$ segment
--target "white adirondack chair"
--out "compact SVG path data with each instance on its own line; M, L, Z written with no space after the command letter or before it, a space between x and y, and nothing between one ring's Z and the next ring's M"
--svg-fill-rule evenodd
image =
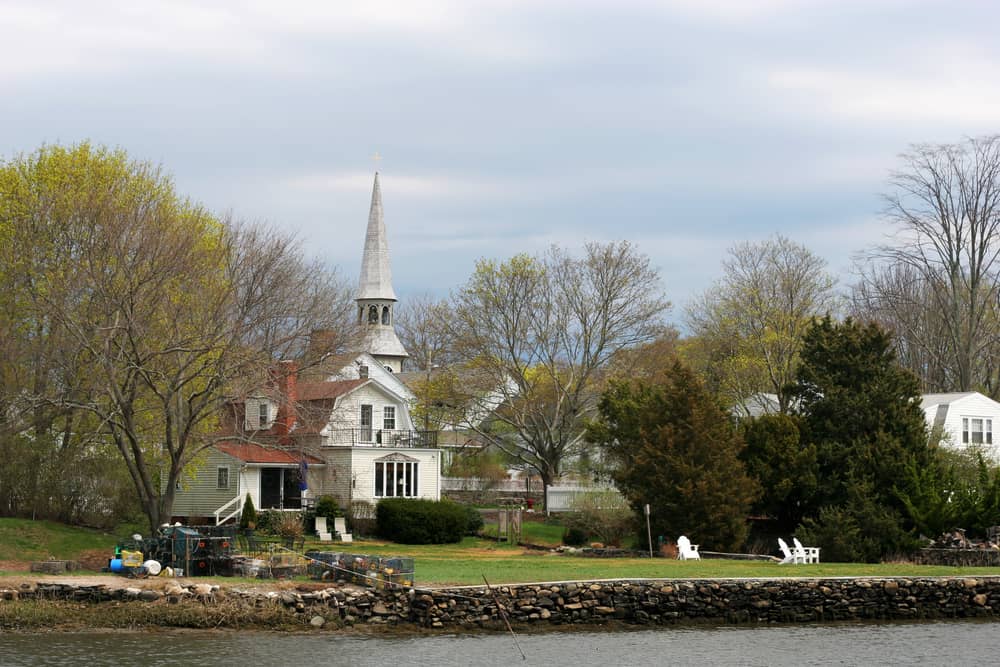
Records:
M804 554L798 554L793 552L788 546L783 538L778 538L778 542L783 558L780 564L794 564L805 563Z
M327 520L325 516L316 516L315 521L316 533L320 541L324 542L328 542L332 541L332 535L327 526Z
M334 518L334 530L342 542L350 543L353 542L352 534L347 532L346 527L346 520L342 517Z
M819 563L819 547L804 547L798 539L793 537L793 544L795 549L795 553L801 556L804 563Z
M700 555L698 551L698 545L693 545L687 537L683 535L677 538L678 555L678 559L684 560L695 559L700 559Z

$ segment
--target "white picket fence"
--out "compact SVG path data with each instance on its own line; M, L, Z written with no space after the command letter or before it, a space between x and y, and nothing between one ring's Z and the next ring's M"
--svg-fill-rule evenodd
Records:
M506 494L525 494L527 490L526 482L522 480L503 480L499 481L474 478L451 478L443 477L441 481L441 491L489 491ZM581 494L589 492L618 492L614 487L570 485L552 485L547 488L548 492L548 512L562 512L570 510L574 498ZM531 490L533 494L537 494L540 490L536 481Z

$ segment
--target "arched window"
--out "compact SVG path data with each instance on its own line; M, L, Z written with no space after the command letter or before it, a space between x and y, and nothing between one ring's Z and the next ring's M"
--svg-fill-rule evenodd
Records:
M359 324L363 322L364 308L364 307L359 305L358 312L358 320Z
M376 305L372 305L369 307L369 311L368 322L371 324L378 324L378 308Z
M383 325L390 325L390 310L388 306L384 306L382 312L382 319L381 321Z

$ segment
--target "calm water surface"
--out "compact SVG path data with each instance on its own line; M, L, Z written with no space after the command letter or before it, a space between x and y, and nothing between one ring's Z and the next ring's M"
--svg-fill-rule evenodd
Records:
M296 635L261 633L161 633L0 634L0 665L166 666L233 665L244 667L263 665L283 667L310 666L424 665L438 667L449 665L571 665L581 667L588 665L796 665L997 665L1000 624L985 622L942 622L911 624L865 624L783 627L674 628L619 632L574 632L519 635L518 640L528 660L523 661L510 635L439 636L392 639L381 637L345 637L332 634Z

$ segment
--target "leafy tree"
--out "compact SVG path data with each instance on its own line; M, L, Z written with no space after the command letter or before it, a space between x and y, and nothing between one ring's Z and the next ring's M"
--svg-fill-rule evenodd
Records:
M741 420L740 430L746 444L741 456L748 473L760 483L762 495L754 506L754 513L770 516L777 520L779 528L784 531L791 530L801 521L816 488L816 447L801 441L797 418L781 414Z
M21 414L39 415L42 409L63 417L66 431L110 442L118 453L153 530L170 516L176 484L185 467L212 443L221 406L229 395L262 384L274 362L302 350L309 332L348 322L353 306L337 278L320 266L306 263L292 241L267 229L222 220L180 196L169 179L155 166L130 160L124 152L92 147L86 143L71 147L51 146L12 160L0 167L0 243L5 261L31 277L17 284L18 304L10 308L12 330L38 330L39 349L56 353L18 356L17 369L22 378L44 375L46 382L20 381L4 390L9 402L24 404Z
M730 249L729 256L723 263L724 277L686 310L693 336L684 344L685 358L697 368L729 405L745 409L747 400L760 391L777 395L779 412L789 412L789 386L793 381L803 336L815 318L828 312L834 305L834 278L827 272L825 261L804 247L780 235L760 243L742 242Z
M853 516L862 534L864 560L908 548L906 533L911 526L904 522L904 507L896 490L905 483L908 466L922 467L933 463L925 423L919 400L919 384L915 376L897 365L891 337L875 324L861 324L850 319L838 324L826 317L812 328L805 337L795 390L802 416L804 440L816 447L818 483L812 513L815 518L821 508L838 508Z
M600 419L590 425L589 438L603 447L612 462L615 484L640 516L646 503L651 506L651 524L655 533L675 537L685 533L710 549L735 550L741 546L747 534L746 518L759 490L757 482L748 475L739 457L744 445L727 415L716 403L692 371L675 361L655 384L614 382L600 399Z
M449 323L456 350L491 391L470 397L469 415L491 414L490 420L470 419L468 425L486 442L536 470L547 487L562 475L566 464L585 450L585 421L594 415L606 367L620 351L651 341L661 329L660 316L668 305L661 297L658 272L629 243L587 244L583 257L577 259L556 247L540 258L520 254L503 263L480 260L471 279L454 295Z

